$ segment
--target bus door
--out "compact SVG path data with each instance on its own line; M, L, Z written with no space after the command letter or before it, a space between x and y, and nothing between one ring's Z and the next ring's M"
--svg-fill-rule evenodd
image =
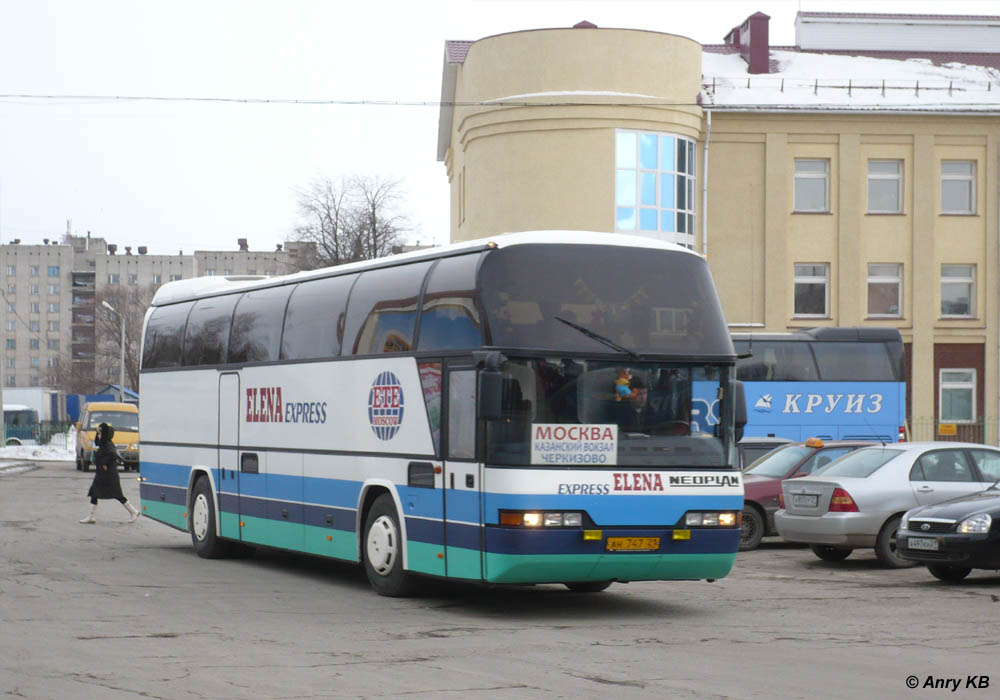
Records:
M448 577L482 580L482 550L483 546L481 500L482 466L477 460L476 415L477 372L474 368L449 366L446 376L447 395L444 455L445 531L446 571Z
M215 475L215 483L218 494L218 505L220 524L220 536L240 540L239 511L239 472L238 457L240 390L240 379L238 373L222 373L219 378L218 423L218 469Z

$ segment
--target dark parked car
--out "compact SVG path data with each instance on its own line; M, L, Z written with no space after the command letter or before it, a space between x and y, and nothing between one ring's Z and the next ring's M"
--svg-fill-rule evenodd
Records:
M746 551L756 549L763 537L777 534L774 524L774 513L779 507L779 497L782 480L809 475L825 465L855 449L873 444L867 441L835 441L825 442L817 438L811 438L804 442L789 443L771 451L746 468L744 472L744 506L739 550Z
M1000 569L1000 487L997 482L985 491L934 505L922 506L909 511L903 517L897 536L897 547L900 555L905 559L925 564L932 575L943 581L955 582L963 579L974 569Z
M740 468L745 470L753 463L778 447L794 442L788 438L772 437L744 437L737 444L737 450Z

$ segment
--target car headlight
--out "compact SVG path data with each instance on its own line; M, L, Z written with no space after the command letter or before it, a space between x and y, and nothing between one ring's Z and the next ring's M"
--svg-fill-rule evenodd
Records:
M129 446L129 451L138 451L139 449L139 442L136 442Z
M960 522L957 529L959 533L969 534L974 533L988 533L991 526L992 519L989 514L978 514Z

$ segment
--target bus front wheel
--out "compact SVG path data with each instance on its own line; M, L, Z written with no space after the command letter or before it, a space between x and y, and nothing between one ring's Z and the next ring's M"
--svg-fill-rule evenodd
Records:
M196 552L201 558L218 558L226 556L231 553L231 544L218 538L216 531L216 520L214 500L207 478L201 477L196 481L189 510L189 528L193 545Z
M391 494L383 493L375 499L367 515L363 542L364 564L367 576L372 587L380 595L391 597L399 597L407 595L412 591L412 577L403 570L403 544L399 519Z

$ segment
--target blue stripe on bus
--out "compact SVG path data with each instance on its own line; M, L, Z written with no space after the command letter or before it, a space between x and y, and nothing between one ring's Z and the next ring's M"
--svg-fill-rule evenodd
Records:
M586 511L596 526L663 525L674 525L682 518L685 512L693 510L743 510L743 495L688 495L671 492L645 496L627 495L578 496L543 494L506 494L484 493L485 506L483 519L486 524L498 524L498 510L521 510ZM450 500L448 501L448 516L453 517Z

